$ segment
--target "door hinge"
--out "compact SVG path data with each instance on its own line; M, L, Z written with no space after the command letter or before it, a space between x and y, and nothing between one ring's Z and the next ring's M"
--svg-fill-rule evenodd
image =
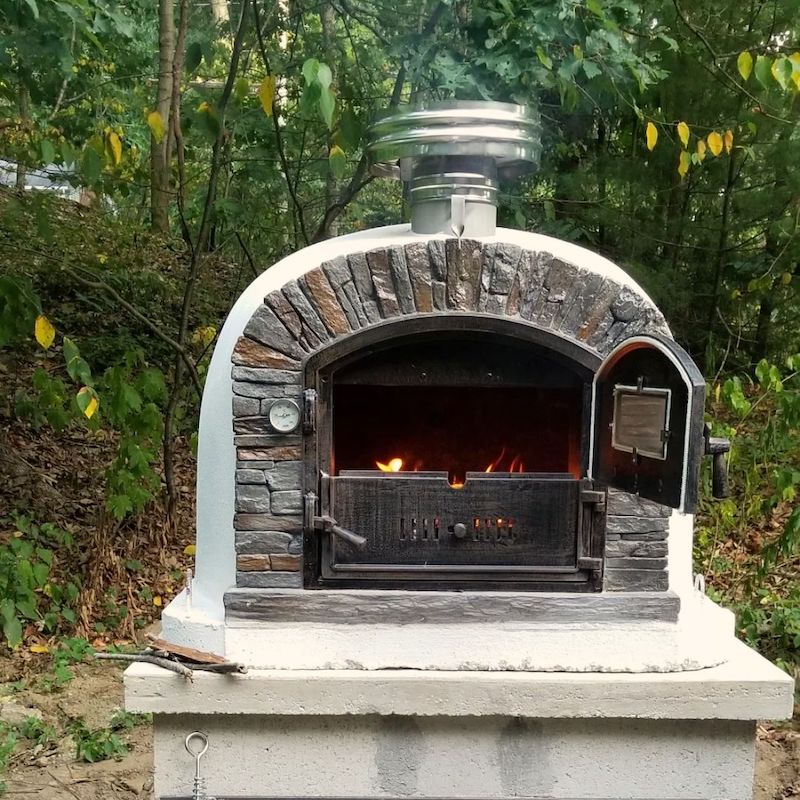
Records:
M302 429L304 433L312 433L316 431L317 403L317 393L315 389L305 389L303 395L303 412Z

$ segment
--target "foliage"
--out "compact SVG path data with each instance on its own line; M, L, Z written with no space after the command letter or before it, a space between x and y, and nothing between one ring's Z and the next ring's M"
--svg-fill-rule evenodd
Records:
M732 446L728 464L733 496L722 502L703 502L696 538L696 562L714 585L714 597L731 606L736 613L739 633L747 642L791 672L800 668L800 583L797 565L800 560L800 507L798 502L800 451L800 359L794 355L781 366L763 360L757 365L754 376L732 375L714 388L711 410L715 433L730 437Z
M4 724L0 724L0 776L7 769L9 759L17 744L18 739L14 731L8 726ZM0 795L5 794L7 787L4 781L0 777Z
M119 736L117 732L111 727L94 729L88 727L82 719L75 719L69 727L69 732L75 744L77 760L93 763L113 758L118 759L128 752L128 746Z
M51 634L76 622L74 606L79 590L78 585L71 579L59 580L53 574L54 559L66 557L74 543L70 534L50 524L36 525L22 516L14 519L14 528L0 542L0 611L5 641L11 647L17 647L22 640L24 624L32 623L44 633Z

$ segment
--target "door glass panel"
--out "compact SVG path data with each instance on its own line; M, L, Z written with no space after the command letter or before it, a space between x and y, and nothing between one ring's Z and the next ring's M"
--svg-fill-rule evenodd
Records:
M667 435L669 423L669 411L671 396L670 390L653 388L641 389L632 386L616 385L614 391L614 410L612 426L612 445L615 449L636 454L664 460L667 455Z

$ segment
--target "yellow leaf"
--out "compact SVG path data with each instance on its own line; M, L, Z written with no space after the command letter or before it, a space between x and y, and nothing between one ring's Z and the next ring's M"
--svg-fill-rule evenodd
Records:
M781 276L781 283L784 285L789 285L792 281L793 277L792 273L784 272Z
M204 101L199 104L197 108L197 112L206 112L210 111L210 106L208 102Z
M120 138L116 132L112 131L108 135L108 143L112 156L114 165L119 164L122 154L122 144Z
M196 555L196 544L189 544L184 548L183 552L185 555L189 555L193 556Z
M714 390L715 400L716 403L719 403L720 399L721 391L721 384L717 383Z
M276 83L276 79L274 75L269 75L264 78L259 86L258 95L265 113L271 117L273 113L273 104L275 96Z
M732 150L734 137L732 130L727 130L725 133L723 138L725 151L729 154Z
M96 393L89 386L84 386L78 391L77 398L78 405L86 417L90 419L95 413L98 407L99 403Z
M708 135L707 140L708 147L714 156L719 156L722 151L723 145L723 140L719 133L714 131Z
M55 328L44 315L38 315L35 321L34 331L36 340L44 349L49 349L53 343L55 336Z
M707 148L705 141L703 139L699 139L697 143L697 147L696 151L699 163L702 163L706 156L706 152Z
M678 169L678 172L682 179L688 173L691 160L691 155L685 150L680 153Z
M684 122L682 121L677 124L677 131L679 138L682 143L684 147L688 147L688 144L690 135L690 131L689 126Z
M753 65L753 59L751 54L747 51L743 51L738 57L737 62L737 68L743 80L747 81L752 71Z
M165 133L164 122L160 113L156 109L147 114L147 123L150 129L156 143L159 143L163 138Z
M102 253L98 253L96 256L97 260L100 264L104 264L106 263L108 259L107 255Z
M30 652L37 654L42 654L49 653L49 647L45 644L35 644L30 646Z
M647 147L649 151L653 151L656 145L658 138L658 129L650 120L646 127L646 137Z
M154 596L153 599L153 605L158 606L156 607L161 607L163 603L162 598L159 596Z

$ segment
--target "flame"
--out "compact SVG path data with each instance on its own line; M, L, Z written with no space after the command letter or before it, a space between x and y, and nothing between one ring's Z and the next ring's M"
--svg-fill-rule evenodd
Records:
M375 462L378 469L384 472L401 472L404 462L402 458L395 457L389 460L388 463L384 463L377 461Z
M500 464L505 455L506 449L507 448L503 447L500 454L497 459L490 463L484 472L489 473L494 472Z

